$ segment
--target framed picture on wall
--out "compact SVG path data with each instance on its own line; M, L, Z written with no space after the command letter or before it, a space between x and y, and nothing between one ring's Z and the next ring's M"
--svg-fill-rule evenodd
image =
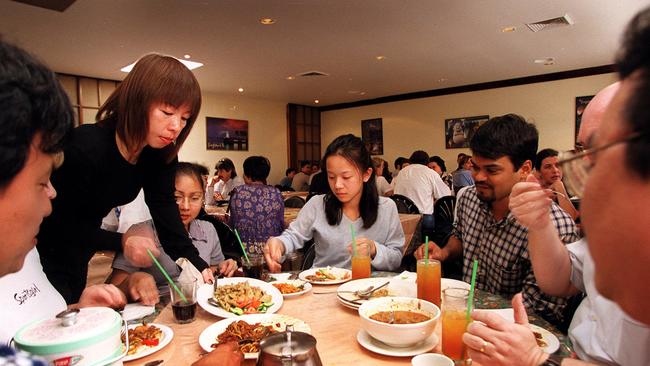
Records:
M207 150L225 150L246 151L249 149L248 138L248 121L235 119L211 117L206 117L206 146Z
M577 139L582 116L584 110L588 104L594 96L593 95L589 96L582 96L576 97L575 106L575 137L574 141L577 142Z
M362 139L371 155L383 155L383 142L382 119L380 118L374 118L376 119L361 120L362 134Z
M478 127L489 120L489 115L482 115L479 116L445 119L445 135L446 147L447 149L460 148L469 148L469 142L473 136Z

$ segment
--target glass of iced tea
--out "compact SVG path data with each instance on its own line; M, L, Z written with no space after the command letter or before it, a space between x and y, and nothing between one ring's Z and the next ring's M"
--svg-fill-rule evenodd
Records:
M365 250L357 249L355 254L354 252L351 257L352 275L352 279L356 279L369 278L371 275L371 259L369 253Z
M196 295L197 291L197 279L191 280L176 280L174 283L178 289L184 296L184 298L171 286L169 286L173 315L176 322L182 324L194 321L197 307L197 299Z
M257 279L264 279L264 262L265 264L264 256L259 254L248 254L248 261L242 256L241 263L245 278L246 277Z
M417 263L417 298L433 303L440 308L441 302L441 265L438 260L428 259L420 259Z
M462 336L465 332L469 322L467 318L467 310L469 290L464 288L448 288L443 291L442 308L442 350L445 355L452 359L458 364L462 364L466 357L466 348L462 340Z

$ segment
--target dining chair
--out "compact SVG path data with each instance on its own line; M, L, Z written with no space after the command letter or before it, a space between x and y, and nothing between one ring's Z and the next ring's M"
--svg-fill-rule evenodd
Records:
M407 197L403 195L397 194L393 194L390 198L396 203L397 207L399 213L408 214L420 214L419 210L412 200Z
M293 196L286 198L284 201L284 206L287 208L302 208L305 204L306 201L301 197L299 196Z

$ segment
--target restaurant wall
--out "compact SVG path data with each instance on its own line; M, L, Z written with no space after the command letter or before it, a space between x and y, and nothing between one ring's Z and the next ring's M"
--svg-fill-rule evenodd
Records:
M341 134L350 133L361 136L361 119L383 118L383 127L384 159L388 161L392 172L394 159L400 156L408 157L414 151L419 149L427 151L431 155L440 155L445 161L449 171L456 169L456 155L461 152L470 153L469 149L445 149L444 120L451 118L487 115L491 117L511 113L520 114L529 121L535 123L540 133L539 149L548 147L560 150L572 149L574 145L575 107L575 96L592 95L616 80L616 75L612 73L599 75L478 91L381 104L323 112L321 116L321 136L324 150L328 143Z
M271 101L247 98L240 96L221 95L203 92L203 97L201 111L189 136L179 153L179 161L196 162L208 166L212 175L215 163L222 157L230 158L234 162L238 176L243 176L243 161L248 157L254 155L261 155L267 157L271 162L271 172L268 180L269 184L277 184L284 175L287 163L286 102ZM206 145L206 117L218 117L245 120L249 121L249 151L229 151L207 150Z

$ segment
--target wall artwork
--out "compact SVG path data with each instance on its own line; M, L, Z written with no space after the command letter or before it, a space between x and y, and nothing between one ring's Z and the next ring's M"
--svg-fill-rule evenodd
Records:
M362 139L371 155L383 155L383 143L382 118L374 118L376 119L361 120L362 134Z
M445 135L446 147L447 149L458 148L469 148L469 143L479 126L483 124L489 120L489 115L478 116L447 119L445 121Z
M577 139L582 116L584 110L588 104L594 96L592 95L590 96L582 96L576 97L575 106L575 142L577 142Z
M248 140L248 121L235 119L211 117L206 117L206 132L207 150L225 150L246 151L249 149Z

